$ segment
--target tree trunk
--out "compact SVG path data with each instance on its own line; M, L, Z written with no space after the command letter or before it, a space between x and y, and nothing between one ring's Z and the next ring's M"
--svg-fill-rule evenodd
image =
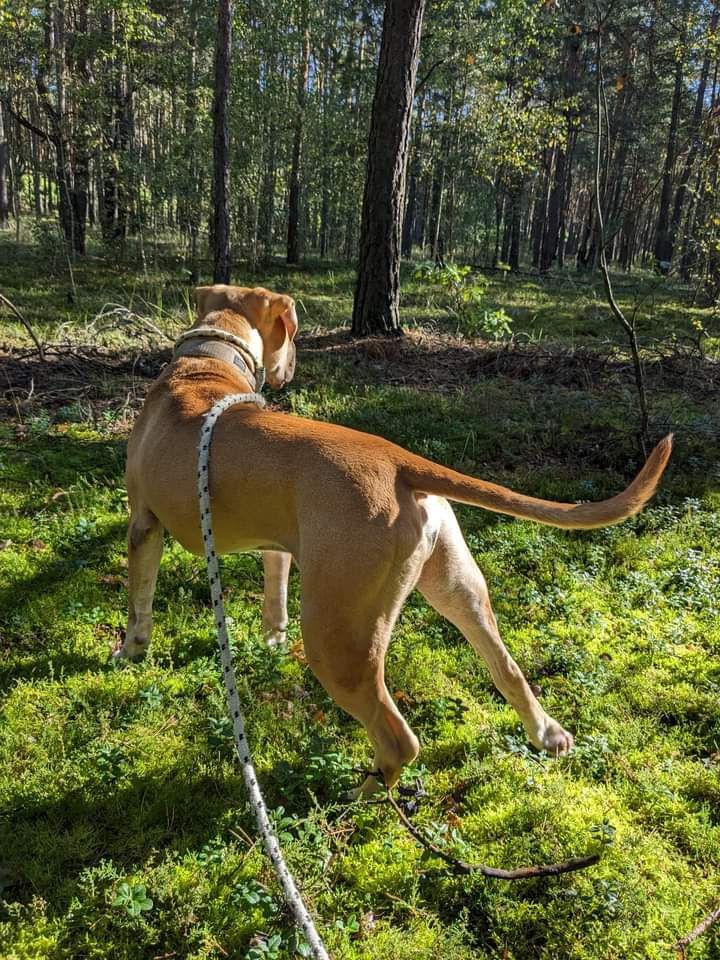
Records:
M399 304L401 223L412 105L418 64L421 29L425 0L386 0L380 55L372 115L362 217L359 270L354 302L352 330L355 335L400 333Z
M308 22L308 0L304 0L301 7L300 18L303 40L300 68L298 72L296 108L290 178L288 220L287 259L288 264L298 264L300 259L300 245L299 241L303 135L305 108L306 104L310 54L310 36Z
M215 283L229 283L231 271L230 226L229 205L230 201L229 136L228 120L230 79L229 71L232 31L232 0L218 0L213 113L213 253L214 265L213 278Z
M416 218L418 191L418 183L420 174L423 126L423 119L424 99L421 95L416 121L412 155L410 163L408 194L404 214L401 248L402 256L407 259L411 257L413 244L417 229Z
M663 270L667 270L672 256L673 244L670 229L670 207L672 188L673 169L675 164L677 136L683 88L685 35L682 37L682 51L677 55L670 125L663 169L662 187L655 238L654 257L657 265ZM688 0L685 0L682 16L686 24Z
M672 218L669 229L668 250L668 260L672 260L675 242L682 218L682 213L687 191L687 187L695 161L702 145L700 133L711 55L710 45L708 45L703 61L690 130L690 142L686 158L682 170L675 196ZM715 39L720 11L720 7L716 5L712 14L709 32L711 38Z
M9 219L10 199L8 183L9 165L9 146L5 135L4 112L4 108L0 104L0 229L5 230L9 228Z
M510 231L508 257L507 261L510 267L514 272L518 272L520 268L520 229L521 209L522 187L518 186L514 190L511 198L510 217L509 223Z
M197 100L198 72L198 0L192 0L189 11L188 38L189 52L186 77L184 120L185 154L184 162L185 188L183 192L180 221L188 236L188 266L192 283L196 284L199 279L199 266L197 256L197 245L201 213L197 148Z

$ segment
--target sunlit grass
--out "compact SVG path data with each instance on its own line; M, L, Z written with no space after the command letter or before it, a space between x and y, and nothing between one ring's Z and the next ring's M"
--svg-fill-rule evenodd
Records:
M385 807L342 805L341 793L371 757L364 732L329 701L295 651L265 651L260 642L261 567L256 555L227 558L224 572L254 751L268 799L282 827L284 848L334 956L353 960L666 958L673 943L720 901L720 511L717 404L667 392L654 399L655 418L677 430L678 445L659 496L642 516L611 530L569 534L460 507L458 511L470 548L487 576L503 636L548 710L577 734L573 755L558 762L530 750L514 713L493 690L486 670L457 632L414 594L401 616L387 661L389 682L423 747L405 782L421 777L427 791L415 820L434 833L454 827L460 855L498 865L544 862L601 849L597 867L557 879L509 884L451 875L438 860L428 860ZM229 739L202 562L167 544L156 599L156 634L146 662L117 669L108 654L124 627L126 603L124 441L111 417L92 425L61 410L29 406L0 426L0 678L4 695L0 735L0 958L41 960L247 957L252 939L281 934L280 958L293 956L293 935L271 869L254 842L254 829ZM281 402L289 411L377 432L435 459L536 495L568 500L601 498L619 490L637 467L632 395L493 376L440 393L384 383L348 357L301 354L297 381ZM84 267L80 303L59 308L64 280L36 284L27 263L11 271L11 297L35 310L48 337L64 319L90 316L110 293L118 301L135 283L127 272ZM353 283L350 270L288 272L279 268L251 279L290 290L324 326L347 323ZM508 310L543 311L543 335L564 342L592 318L548 290L522 281L491 281L487 295ZM136 917L116 901L122 883L153 901ZM713 960L720 949L717 928L693 944L692 960ZM161 289L170 324L181 320L184 299L173 285ZM290 640L299 641L297 575L292 575Z

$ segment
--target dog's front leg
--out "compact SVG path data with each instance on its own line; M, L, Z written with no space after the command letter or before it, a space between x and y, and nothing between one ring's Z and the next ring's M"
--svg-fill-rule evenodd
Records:
M288 619L287 607L288 581L292 558L289 553L277 551L262 551L264 572L263 635L266 643L270 646L285 642Z
M129 608L128 625L124 642L114 653L115 658L138 659L148 650L152 626L152 607L163 546L163 527L155 516L147 509L133 509L128 531L128 580Z

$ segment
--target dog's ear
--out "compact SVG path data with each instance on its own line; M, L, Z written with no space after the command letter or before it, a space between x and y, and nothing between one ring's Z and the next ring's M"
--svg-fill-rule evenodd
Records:
M192 293L192 297L196 306L198 319L202 319L207 312L206 303L209 294L213 287L209 286L198 286L193 288Z
M287 296L282 296L281 300L283 309L280 315L287 334L291 342L295 338L298 328L298 321L295 307L295 303L293 299Z

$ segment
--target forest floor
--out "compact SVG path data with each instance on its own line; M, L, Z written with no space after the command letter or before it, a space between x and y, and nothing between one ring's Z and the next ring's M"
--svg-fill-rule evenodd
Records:
M249 710L249 737L287 857L335 958L404 960L674 958L673 944L720 903L720 418L717 314L692 305L692 291L649 276L617 279L622 303L637 312L647 365L654 439L673 428L678 442L662 490L643 515L618 527L591 532L562 532L461 507L457 511L473 554L487 577L503 637L548 711L577 735L573 754L557 761L530 749L516 716L492 687L487 671L457 631L413 594L401 616L388 657L389 684L423 746L402 782L425 787L414 822L464 858L507 867L600 852L600 863L578 874L512 883L455 875L420 849L385 805L342 804L341 795L371 758L364 732L327 698L304 663L298 624L297 575L292 576L290 647L268 651L260 641L261 565L254 554L224 560L227 602ZM124 629L126 606L124 445L145 390L169 355L169 340L188 323L188 298L179 261L164 260L143 278L135 268L92 256L76 270L74 296L61 266L0 243L1 288L52 345L40 363L20 325L4 312L0 329L0 686L0 956L5 960L200 958L283 959L298 954L271 869L259 850L231 746L202 562L169 542L161 564L152 650L143 664L115 666L108 655ZM348 267L313 264L302 270L236 271L237 282L259 282L297 297L301 326L297 379L271 401L279 409L379 433L435 460L531 494L565 500L602 498L619 490L638 468L635 394L625 345L604 303L599 282L490 277L485 295L489 309L504 308L514 321L512 341L469 340L429 286L407 276L402 310L409 336L394 342L348 339L353 276ZM109 303L151 319L166 337L135 321L101 330L97 315ZM689 946L690 960L720 958L720 924Z

